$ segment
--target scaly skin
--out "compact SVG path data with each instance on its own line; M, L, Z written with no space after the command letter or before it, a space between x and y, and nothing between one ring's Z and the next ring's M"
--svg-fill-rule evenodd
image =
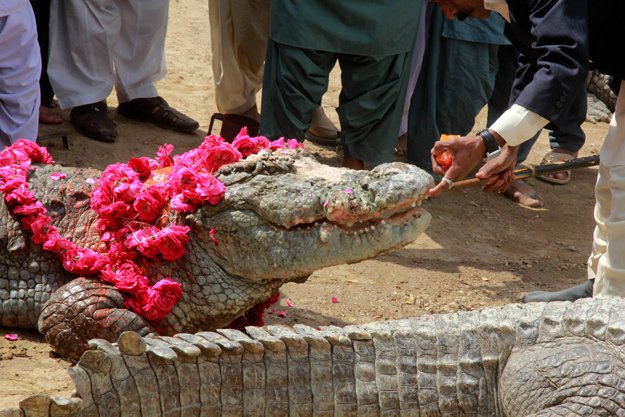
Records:
M142 338L134 332L124 332L116 344L95 339L70 374L76 385L77 395L69 400L33 397L21 403L22 410L0 411L0 417L22 414L44 416L60 415L97 416L338 416L409 416L432 417L482 416L486 417L567 416L625 416L625 299L587 299L571 302L517 304L468 312L434 315L344 327L323 327L318 330L300 324L290 328L285 326L249 327L245 333L234 330Z
M138 261L153 281L170 275L183 285L183 296L168 316L158 323L150 323L124 308L124 296L105 283L72 276L62 270L57 259L31 243L2 204L0 210L0 325L10 327L38 327L57 351L64 357L78 358L91 338L115 340L123 330L171 335L180 332L194 332L227 326L252 307L270 298L286 282L304 280L314 271L327 266L366 259L410 242L426 229L431 216L418 207L426 190L432 185L431 177L413 166L397 163L380 166L369 172L323 166L302 151L285 153L262 153L221 169L217 175L227 186L226 197L216 206L207 206L179 221L192 228L185 256L176 262ZM44 165L29 176L30 187L49 211L61 233L80 245L97 249L101 244L96 228L96 216L89 208L91 186L84 180L99 177L98 171ZM53 172L64 172L69 180L51 181L48 175ZM215 245L208 233L214 227L219 244Z

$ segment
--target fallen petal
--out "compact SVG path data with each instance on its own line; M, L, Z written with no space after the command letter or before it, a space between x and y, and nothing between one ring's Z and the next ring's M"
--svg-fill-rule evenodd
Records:
M295 307L295 305L289 298L287 301L287 306L293 308L291 307Z
M280 310L277 314L277 316L282 318L286 317L287 314L286 313L283 309L281 312Z
M335 296L333 296L332 299L332 303L339 303L339 301L337 297Z
M20 337L16 334L10 333L4 336L5 339L11 341L17 341L19 338Z
M55 181L57 181L61 179L65 179L67 177L65 173L56 172L58 173L49 174L49 178Z

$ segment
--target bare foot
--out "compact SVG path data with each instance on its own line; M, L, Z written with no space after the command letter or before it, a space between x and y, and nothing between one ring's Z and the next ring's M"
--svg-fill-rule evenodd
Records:
M548 174L543 174L540 179L549 178L553 180L557 180L554 183L552 180L552 183L561 184L565 184L569 182L570 180L571 171L562 171L564 172L559 172Z
M407 133L403 133L405 134L400 135L395 146L395 155L401 157L405 157L407 154Z
M533 208L539 208L543 206L543 200L531 186L522 180L515 180L508 190L504 191L502 194L517 203L526 207Z
M40 106L39 113L39 122L43 124L60 124L64 121L56 106L51 107L45 106Z
M349 155L344 151L342 167L348 168L356 170L361 170L365 169L364 166L364 162L361 160L356 158Z

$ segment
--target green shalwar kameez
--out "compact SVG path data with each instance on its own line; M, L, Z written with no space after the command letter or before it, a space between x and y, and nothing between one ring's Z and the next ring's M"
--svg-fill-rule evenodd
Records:
M374 165L392 160L405 96L412 51L423 0L273 0L271 4L270 33L265 68L261 114L261 134L273 139L280 137L303 139L309 126L313 110L318 107L327 88L329 74L338 60L341 69L342 89L337 110L341 125L341 139L346 151L352 156Z

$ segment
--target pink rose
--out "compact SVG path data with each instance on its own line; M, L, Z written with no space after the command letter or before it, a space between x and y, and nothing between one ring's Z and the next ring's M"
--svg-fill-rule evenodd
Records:
M271 143L268 139L262 136L254 137L250 137L247 133L247 128L243 127L241 131L233 141L232 143L239 151L244 157L246 157L252 154L255 154L264 149L270 149Z
M143 309L144 313L143 315L147 320L152 321L159 320L165 317L182 296L182 286L178 283L166 278L159 281L147 290L147 301Z
M141 191L136 197L133 204L133 207L138 216L139 220L146 222L153 222L161 213L166 204L166 200L167 196L164 192L165 187L159 185L155 185Z
M152 172L150 165L150 160L146 157L136 158L131 158L128 162L128 166L134 170L139 176L140 180L144 181L149 178Z
M163 258L169 261L173 261L178 259L184 255L186 249L186 245L188 241L188 237L187 233L191 230L188 226L180 226L175 225L162 229L159 234L159 243L158 248Z
M13 206L27 204L32 204L36 202L35 196L29 189L27 184L21 183L15 188L7 193L6 191L4 199L9 206Z
M38 163L53 164L54 162L52 158L47 151L47 149L38 145L34 142L24 139L20 139L11 146L15 151L19 151L27 155L33 163Z
M172 144L165 144L157 149L157 158L162 168L173 165L173 159L171 158L171 154L174 148Z
M219 203L225 194L226 188L224 184L213 176L208 173L200 178L195 189L196 193L200 196L203 202L207 202L212 205L215 205Z
M236 147L229 143L224 142L220 144L212 147L205 152L204 169L209 172L216 172L221 166L239 161L242 157L242 155Z
M107 263L108 259L100 254L90 249L86 248L82 249L77 248L68 250L62 255L63 261L63 267L69 272L81 276L89 276L97 274Z
M13 208L13 212L21 216L34 215L41 215L47 213L47 211L39 200L35 202L30 204L23 205Z
M53 226L51 226L52 220L49 216L39 216L30 224L30 228L32 233L32 238L33 242L37 244L41 244L45 243L48 239L49 235L54 231L56 231L58 235L58 230Z
M151 258L159 254L160 238L159 234L160 230L159 228L152 226L134 232L129 235L124 242L126 247L131 248L136 248L143 255L149 258Z
M148 285L147 277L144 276L138 266L131 262L126 262L113 268L109 265L106 265L101 272L101 279L112 284L121 291L135 295L147 291Z

